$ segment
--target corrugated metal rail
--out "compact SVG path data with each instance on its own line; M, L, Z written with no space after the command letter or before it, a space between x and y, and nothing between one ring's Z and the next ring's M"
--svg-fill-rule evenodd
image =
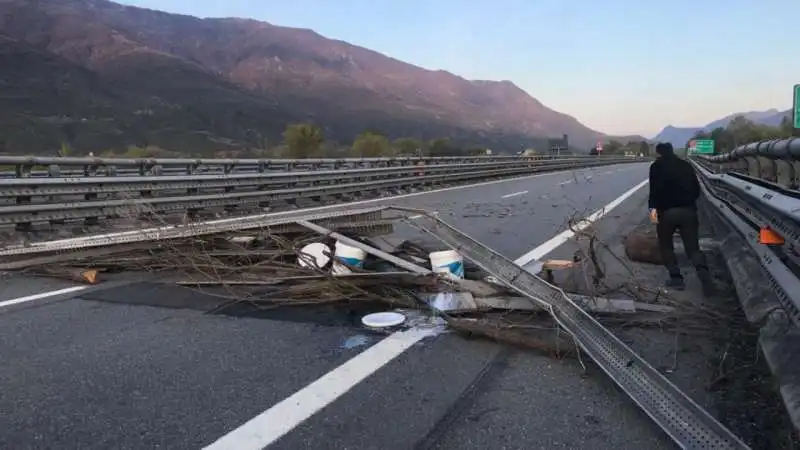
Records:
M304 171L217 175L164 175L105 177L94 176L73 178L57 177L41 178L31 177L0 179L0 226L14 226L20 230L30 229L33 223L57 224L81 219L94 223L102 219L137 219L155 214L187 214L191 216L205 209L220 208L230 211L244 211L295 203L304 198L316 203L328 199L341 201L343 196L359 196L368 192L394 191L428 186L467 182L498 177L518 176L540 172L640 161L634 158L619 157L587 158L507 158L474 158L479 162L453 164L450 159L432 166L414 166L363 168L348 170Z

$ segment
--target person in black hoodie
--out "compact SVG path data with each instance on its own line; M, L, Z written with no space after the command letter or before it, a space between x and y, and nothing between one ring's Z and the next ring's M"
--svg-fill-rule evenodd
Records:
M689 162L677 157L670 143L659 143L656 147L657 159L651 164L649 174L649 205L651 219L657 223L657 232L660 250L664 264L669 272L669 279L665 285L678 289L685 289L685 284L677 260L674 248L673 235L678 230L687 255L697 271L706 292L710 292L710 281L705 258L699 247L699 223L696 202L700 194L700 186L693 168Z

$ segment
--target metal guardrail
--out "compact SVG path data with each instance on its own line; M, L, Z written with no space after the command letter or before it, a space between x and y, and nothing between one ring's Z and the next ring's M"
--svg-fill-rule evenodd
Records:
M710 156L693 155L691 159L696 168L708 197L728 224L739 232L758 258L766 276L783 308L796 326L800 326L800 225L800 138L783 139L755 142L738 147L729 153ZM786 242L782 245L763 245L758 242L758 232L759 228L769 228L779 233Z
M742 290L742 306L749 321L759 328L759 347L773 375L789 416L796 429L800 429L800 403L797 399L800 388L797 365L793 363L796 358L798 328L800 324L800 214L800 194L797 190L735 172L715 173L708 167L709 160L695 159L693 162L701 180L701 186L716 221L721 222L724 232L731 233L725 240L741 250L731 249L731 258L740 258L760 264L760 273L753 273L747 262L731 261L732 266L738 266L740 275L751 280L739 280ZM760 238L760 230L767 228L777 232L783 239L783 244L764 244ZM762 284L755 291L748 286L752 284Z
M389 191L551 171L641 161L637 158L623 157L506 157L373 159L355 160L286 160L293 164L310 164L311 169L274 172L260 171L265 165L265 161L247 160L116 160L73 158L28 158L21 162L19 158L4 159L18 164L51 163L59 167L71 164L77 165L90 163L115 164L125 163L141 168L169 164L203 164L216 167L218 173L210 174L155 171L162 175L130 176L98 176L96 171L86 177L19 177L0 179L0 225L28 229L35 223L45 222L54 224L83 219L92 224L104 219L133 218L154 214L187 213L190 217L205 209L220 208L243 211L294 203L303 198L318 202L328 198L342 200L344 196L358 196L366 192ZM341 168L336 170L319 170L318 162ZM372 166L346 169L340 167L366 162ZM247 173L233 171L237 165L254 169ZM421 166L415 164L421 161L435 164Z
M707 197L731 227L739 232L757 257L773 290L786 313L796 326L800 326L800 253L800 198L793 192L777 187L770 188L744 180L736 176L728 174L715 174L695 161L695 166L702 182L702 186ZM759 243L758 235L761 228L769 228L779 233L786 242L782 245L766 245Z
M5 171L0 170L0 178L118 176L147 176L207 174L264 173L279 171L310 170L333 170L355 168L396 167L421 165L456 164L469 164L483 162L526 161L543 161L564 158L553 155L508 156L499 155L493 156L403 157L379 158L324 158L292 159L199 159L163 158L121 158L0 156L0 167L6 167ZM590 155L572 155L571 158L582 159L598 158Z
M714 173L734 173L752 178L767 181L791 189L800 189L800 138L783 139L755 142L740 146L728 153L710 156L702 155L693 155L693 159L697 161L710 171Z

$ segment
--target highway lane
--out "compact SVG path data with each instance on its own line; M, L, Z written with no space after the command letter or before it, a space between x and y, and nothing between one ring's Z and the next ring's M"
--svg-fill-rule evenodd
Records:
M126 305L142 286L98 292L66 301L49 303L29 302L29 307L0 315L0 359L0 410L16 412L1 417L0 448L194 448L212 443L348 360L374 346L381 338L358 327L358 310L320 316L263 318L204 315L194 310ZM333 402L319 405L321 410L274 442L274 448L412 448L416 445L440 448L484 448L487 440L494 442L491 448L518 448L528 438L532 448L579 448L547 445L588 443L586 448L613 441L637 443L663 449L664 439L628 401L592 380L584 380L573 366L528 354L511 353L494 344L445 335L416 342ZM514 259L562 230L567 218L577 211L596 211L646 178L646 164L553 174L394 199L388 203L440 210L456 225ZM472 389L490 373L503 366L500 394L518 390L522 394L515 406L521 415L541 415L542 410L561 412L549 415L551 422L531 420L510 425L494 424L495 430L469 437L471 444L457 441L446 432L459 423L445 420ZM35 293L32 281L14 278L3 299ZM149 292L145 296L175 299L174 292ZM566 388L572 395L560 409L554 408ZM564 432L551 429L560 422Z

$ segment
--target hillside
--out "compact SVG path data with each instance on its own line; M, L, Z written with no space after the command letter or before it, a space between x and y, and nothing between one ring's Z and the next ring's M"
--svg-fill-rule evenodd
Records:
M701 127L676 127L669 125L664 128L653 140L657 142L670 142L675 146L681 148L685 146L687 142L699 132L710 132L716 128L725 128L734 117L741 116L755 123L772 126L779 126L783 118L791 114L790 110L780 112L776 109L772 109L765 111L755 111L735 113L713 121L706 125Z
M190 153L206 153L215 149L264 147L277 144L286 124L308 120L324 126L326 138L346 143L365 130L376 130L392 137L449 138L464 145L485 145L499 150L541 146L546 138L569 134L571 144L584 148L608 137L579 123L576 118L551 110L509 81L470 81L444 71L429 71L345 42L328 39L310 30L281 27L246 19L203 19L125 6L103 0L0 0L0 88L1 152L50 152L64 142L85 151L148 144Z

